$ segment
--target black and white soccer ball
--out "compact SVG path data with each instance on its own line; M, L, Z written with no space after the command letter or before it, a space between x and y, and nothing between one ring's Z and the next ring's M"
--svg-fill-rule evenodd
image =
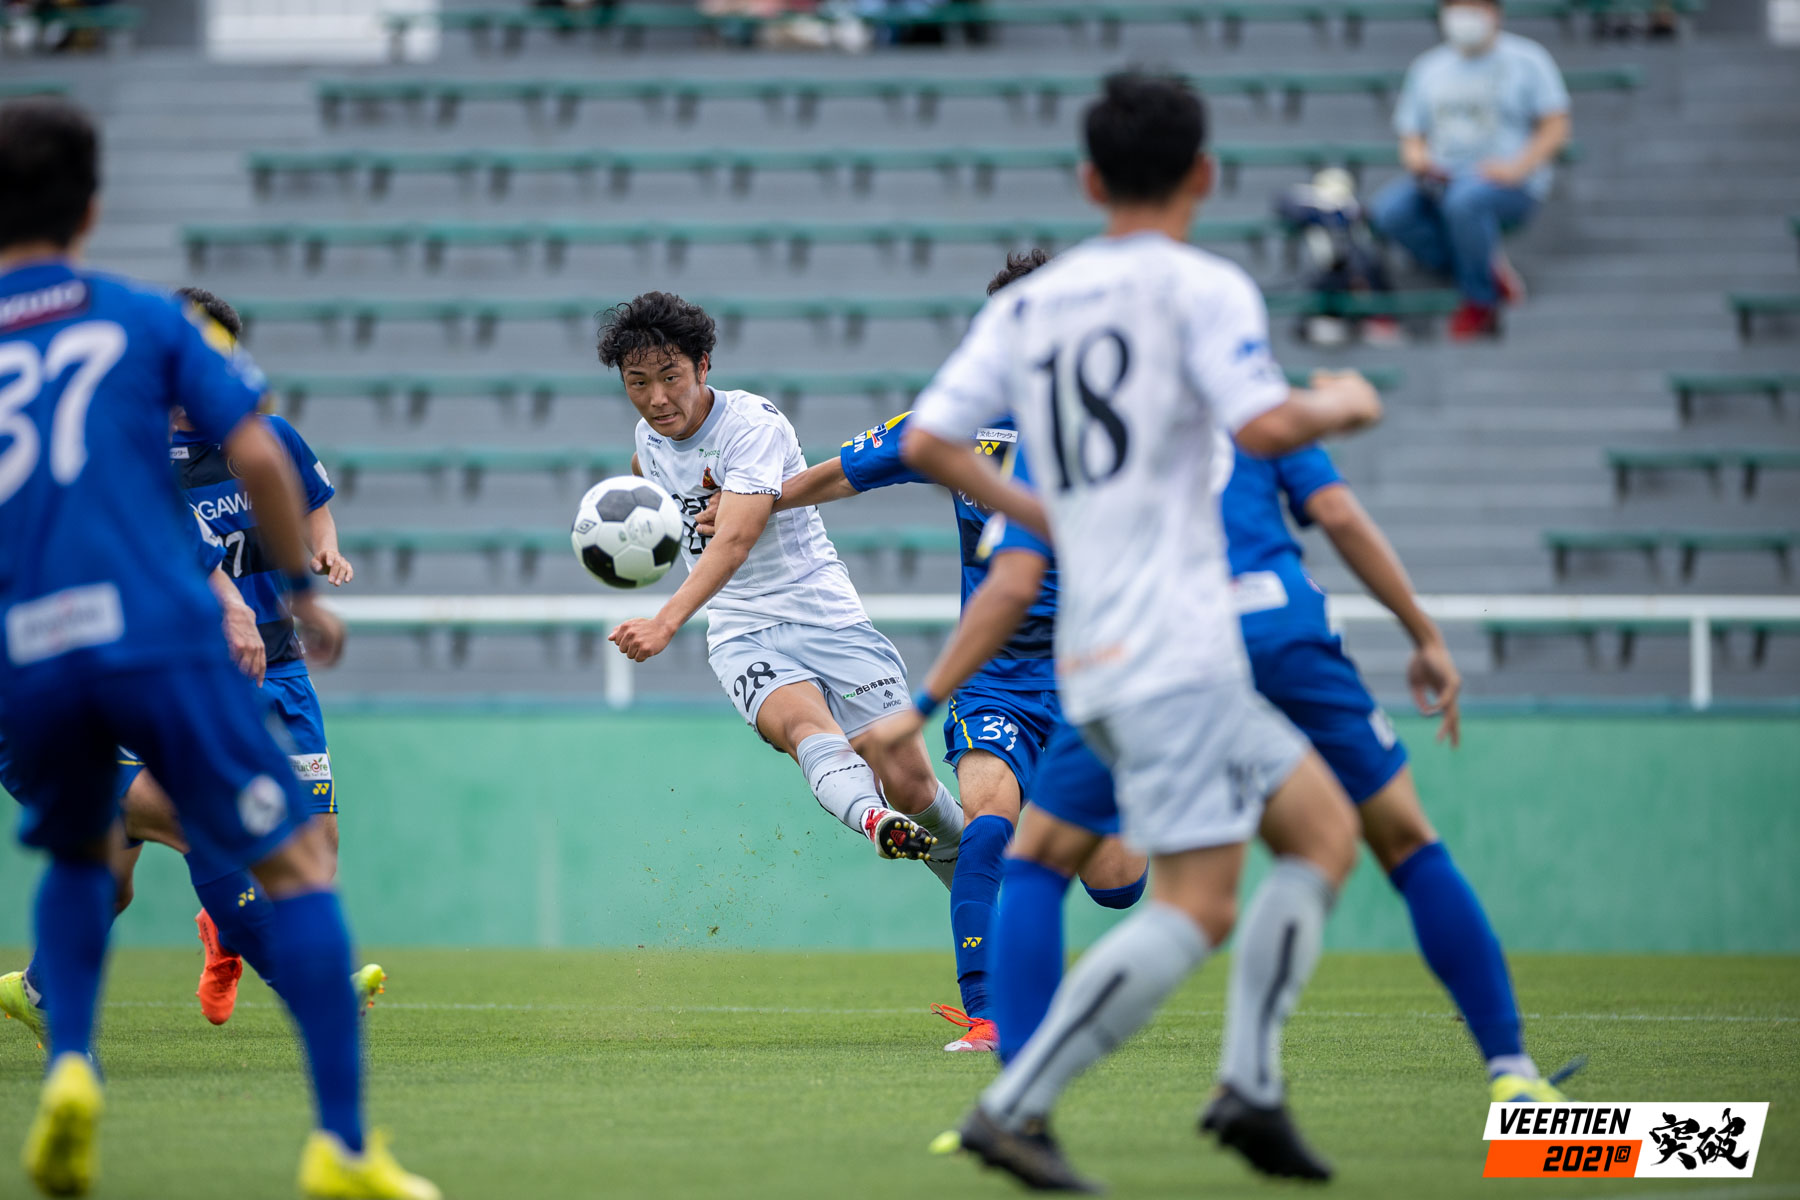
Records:
M576 556L591 574L610 587L626 589L648 586L663 578L678 556L683 532L682 510L676 500L658 484L634 475L607 479L593 486L581 499L572 528L571 539Z

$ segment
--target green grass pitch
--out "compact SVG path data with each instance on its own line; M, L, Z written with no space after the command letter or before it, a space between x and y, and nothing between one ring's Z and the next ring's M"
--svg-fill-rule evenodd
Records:
M578 1197L1008 1197L1015 1188L962 1158L931 1158L926 1143L959 1117L993 1069L989 1057L940 1052L952 1029L925 1013L929 1002L955 999L947 955L452 950L410 949L380 955L393 979L368 1023L372 1121L392 1129L403 1162L436 1178L453 1199ZM1289 1030L1287 1064L1293 1106L1306 1131L1340 1168L1330 1197L1665 1196L1683 1189L1665 1182L1481 1181L1485 1096L1475 1055L1431 977L1408 955L1327 954ZM1577 1099L1773 1101L1755 1182L1696 1194L1759 1200L1800 1195L1800 960L1786 958L1519 956L1514 963L1532 1051L1547 1069L1582 1051L1592 1063L1569 1087ZM268 990L248 982L237 1017L220 1030L206 1025L192 1001L197 951L122 951L113 965L101 1046L110 1086L99 1197L196 1200L288 1196L308 1113L293 1042ZM1216 1058L1225 963L1214 962L1187 985L1147 1031L1075 1085L1058 1116L1073 1161L1126 1197L1271 1196L1296 1189L1260 1181L1192 1131ZM0 1028L0 1198L25 1194L13 1157L31 1112L40 1058L18 1025Z

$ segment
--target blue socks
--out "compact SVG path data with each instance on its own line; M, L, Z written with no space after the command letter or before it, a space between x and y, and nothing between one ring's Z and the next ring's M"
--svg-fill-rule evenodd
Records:
M1065 968L1062 905L1070 880L1049 867L1023 859L1006 858L1003 869L1004 884L992 932L994 963L994 1017L1001 1037L998 1052L1002 1062L1010 1061L1042 1022Z
M282 986L280 994L292 1014L306 1048L318 1104L319 1127L337 1136L353 1152L360 1153L363 1147L361 1096L362 1076L361 1030L357 1005L350 982L351 962L350 938L336 894L330 890L302 894L272 902L268 945Z
M1001 880L1001 868L1004 852L1013 832L1012 822L992 814L978 817L964 828L951 886L950 899L958 983L964 1009L972 1017L989 1017L988 966L991 949L991 932Z
M1119 910L1128 909L1137 903L1147 889L1148 873L1147 867L1145 873L1132 883L1118 888L1097 889L1084 883L1084 887L1091 899L1097 904L1106 908Z
M1407 904L1423 958L1451 995L1484 1057L1490 1060L1522 1056L1521 1024L1503 951L1480 902L1441 841L1420 849L1390 872L1390 881Z
M66 1053L90 1054L109 933L115 914L116 880L108 863L54 859L43 875L37 895L34 924L37 953L32 967L46 1004L49 1062Z
M194 877L192 886L203 907L217 926L222 947L241 956L272 989L277 988L277 977L269 946L269 928L273 915L273 907L254 878L243 870L204 883ZM193 876L192 862L189 875Z

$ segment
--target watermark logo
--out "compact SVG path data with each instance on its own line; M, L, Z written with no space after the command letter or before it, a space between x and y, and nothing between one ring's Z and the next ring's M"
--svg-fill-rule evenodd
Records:
M1769 1107L1767 1101L1657 1102L1492 1103L1483 1134L1489 1148L1483 1174L1487 1178L1666 1178L1751 1179Z

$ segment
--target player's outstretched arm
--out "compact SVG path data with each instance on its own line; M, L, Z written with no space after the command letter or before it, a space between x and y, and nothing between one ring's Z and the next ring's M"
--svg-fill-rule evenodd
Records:
M721 496L714 534L690 571L687 578L653 618L636 618L620 624L608 636L633 661L644 661L665 649L681 626L705 605L729 580L746 559L772 516L776 497L765 493L748 494L725 491Z
M337 529L334 517L327 502L307 513L305 520L308 544L313 548L309 568L314 574L326 576L333 586L341 586L354 578L354 567L340 551Z
M1022 548L1011 548L994 554L986 577L966 603L952 635L920 685L912 709L884 720L877 730L877 739L884 746L894 747L917 735L939 706L1006 646L1039 596L1048 562L1041 554Z
M1040 500L1032 491L1004 477L990 459L982 456L966 442L951 441L915 424L909 423L902 445L902 456L906 463L921 473L965 495L977 506L992 512L1002 513L1045 539L1051 536L1045 511Z
M222 608L224 634L234 662L245 675L258 685L262 683L266 666L266 648L258 628L254 612L243 599L237 588L221 566L213 569L206 581Z
M1340 483L1317 490L1306 502L1306 516L1323 529L1342 559L1373 596L1396 616L1411 637L1416 648L1406 674L1416 704L1421 714L1442 716L1438 739L1448 739L1453 747L1460 744L1459 692L1462 680L1437 625L1421 608L1408 573L1388 539L1347 486Z
M1307 389L1293 389L1286 401L1261 413L1238 428L1233 435L1240 446L1261 457L1279 457L1327 436L1351 432L1374 424L1381 419L1382 406L1378 393L1364 377L1355 371L1334 372L1315 372Z
M785 481L780 497L775 501L774 512L814 506L860 494L857 488L851 484L839 459L835 457L814 465ZM695 518L695 530L703 537L715 536L719 507L725 492L718 492L710 498L706 507Z
M304 536L301 493L289 454L261 418L253 414L238 423L221 444L234 464L257 518L258 534L279 568L292 579L304 581L309 557ZM345 630L340 619L321 607L303 587L290 595L290 608L305 633L309 660L329 667L340 654Z

